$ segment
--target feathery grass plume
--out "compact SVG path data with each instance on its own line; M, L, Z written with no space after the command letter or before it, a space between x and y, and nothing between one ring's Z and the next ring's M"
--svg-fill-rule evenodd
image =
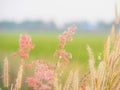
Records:
M21 87L22 82L23 70L23 65L21 64L19 68L19 69L16 81L15 85L13 89L14 90L19 90Z
M117 42L117 45L114 46L116 46L116 50L115 48L116 52L115 54L116 54L115 60L113 61L115 61L113 67L116 67L119 63L118 64L120 57L120 30L117 37L119 38L115 40L119 40L115 42Z
M101 61L98 67L98 72L97 70L98 76L98 90L104 90L104 86L106 78L106 65L105 61Z
M91 83L91 89L94 90L96 86L95 87L96 83L95 84L96 81L96 75L97 77L96 73L97 74L94 66L95 62L94 60L94 56L92 51L90 47L87 45L87 49L89 56L89 65L90 69Z
M103 61L101 61L98 67L98 69L96 73L97 76L94 76L93 80L93 82L91 79L91 84L92 82L94 83L92 87L92 85L90 86L92 90L119 90L120 88L119 81L120 83L120 74L119 70L116 68L119 67L120 63L119 65L120 57L120 30L116 37L115 32L115 27L113 23L111 32L110 37L109 35L105 43L104 48L104 54ZM119 24L119 19L117 15L116 17L117 18L116 20L118 20L118 21L116 21L116 24ZM93 67L94 63L92 60L92 65L90 65L90 71L92 71L91 66ZM88 47L89 54L90 52L89 56L91 55L91 51ZM89 64L91 63L89 59ZM94 78L95 78L97 79L94 80ZM117 69L118 71L116 71ZM92 74L94 75L94 73ZM116 11L117 13L117 10ZM91 77L92 79L92 76Z
M115 38L115 25L113 23L110 35L110 39L112 44L114 44Z
M119 19L118 10L117 3L115 6L115 23L118 24L119 24Z
M11 84L10 90L13 90L13 84Z
M116 81L111 90L120 90L120 77L118 77Z
M110 90L114 89L116 82L117 79L120 75L120 71L118 70L116 71L112 74L112 76L110 81L109 90Z
M115 41L115 42L113 47L114 51L120 50L119 48L120 44L120 40L119 42L120 38L120 30L116 36Z
M72 84L73 76L73 71L71 70L67 79L63 88L63 90L70 90L71 84Z
M118 58L120 53L119 54L120 50L120 47L119 49L120 45L120 31L115 37L115 28L114 24L113 24L110 37L111 40L110 40L113 45L112 44L112 48L110 48L111 50L110 49L111 52L109 56L109 60L108 58L109 62L108 60L108 65L113 68L115 64L114 62L116 62ZM114 39L113 40L113 38L114 38Z
M109 61L107 61L109 56L110 50L110 37L109 35L106 41L105 40L104 49L104 61L107 62Z
M3 73L4 77L2 78L4 78L3 83L4 81L4 87L8 87L9 85L9 69L7 56L4 60L4 69Z
M115 71L118 70L117 67L118 65L119 67L120 53L120 47L119 49L120 45L120 36L118 32L116 39L115 37L115 42L113 43L113 47L109 56L108 67L107 66L108 70L107 72L106 70L107 76L106 75L107 80L106 78L107 83L106 83L108 90L113 90L111 88L115 87L113 86L116 81L116 80L118 77L119 73ZM115 88L114 90L116 90Z
M115 70L113 74L113 76L116 76L120 74L120 64Z
M115 37L116 39L115 34L115 25L113 23L111 31L110 36L108 36L107 40L104 47L104 60L108 62L106 63L110 66L112 62L113 54L115 54L113 50L111 53L111 49L115 49L114 46L116 42Z
M73 89L71 90L78 90L79 88L79 81L78 74L78 70L77 70L74 72L72 84Z
M56 84L56 81L53 82L55 82L54 86L55 85L53 90L64 90L62 88L62 84L58 82ZM57 81L58 81L58 80L57 79Z
M62 90L62 84L60 82L58 90Z
M63 90L62 87L62 83L57 82L59 83L58 84L57 88L52 89L54 90Z
M115 42L113 46L113 48L109 57L109 65L112 69L114 66L114 70L115 68L119 63L118 63L120 56L120 47L119 49L120 45L120 37L119 32L116 37Z
M87 80L89 78L90 72L89 70L88 72L84 74L80 80L80 84L84 84Z
M84 87L83 86L87 85L88 83L88 81L90 77L89 78L90 74L90 71L89 71L83 75L79 82L80 84L79 85L80 89Z
M59 87L59 81L57 73L55 73L54 80L54 90L61 90L61 87Z

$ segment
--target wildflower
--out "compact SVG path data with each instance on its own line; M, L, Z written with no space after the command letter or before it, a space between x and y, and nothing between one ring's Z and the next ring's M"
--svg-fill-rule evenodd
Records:
M70 35L74 34L74 32L76 28L77 27L73 25L73 27L72 25L69 29L68 27L68 30L63 32L63 34L58 36L59 42L60 40L59 48L64 48L64 47L66 43L66 41L72 41L72 37Z
M54 68L51 68L53 67L49 64L44 63L46 62L40 61L36 60L38 61L34 62L35 67L34 76L33 77L29 77L27 78L27 82L29 86L30 87L31 87L35 90L51 90L53 88L54 82Z
M61 59L65 62L63 63L67 63L69 59L72 59L72 54L67 52L66 50L56 50L56 53L59 57Z
M33 77L28 77L27 80L28 83L29 81L28 86L33 87L37 87L37 82L36 84L37 80Z
M19 47L19 53L20 57L24 58L29 57L29 54L30 50L34 48L34 45L32 44L31 37L25 34L23 34L20 36Z
M68 63L68 60L71 59L72 59L72 54L67 52L68 51L64 50L65 45L67 41L72 41L72 39L71 35L75 33L74 32L76 28L77 27L73 25L73 27L72 25L69 29L68 27L68 30L63 32L63 34L58 36L58 41L59 39L60 43L57 50L56 49L55 56L58 56L59 60L63 60L64 63ZM59 63L59 62L58 61L58 63Z

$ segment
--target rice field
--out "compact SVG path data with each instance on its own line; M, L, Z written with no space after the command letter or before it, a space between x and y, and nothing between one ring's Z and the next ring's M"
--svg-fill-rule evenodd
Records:
M103 44L105 40L104 40L106 37L106 35L92 34L87 34L89 35L83 34L76 34L74 35L73 36L73 40L69 42L67 42L65 49L70 52L71 52L73 56L73 60L81 63L85 63L86 62L88 58L88 54L86 49L86 45L90 45L94 52L97 59L98 54L102 53L103 48ZM53 55L58 46L59 42L58 39L58 35L61 33L57 34L42 33L43 34L39 33L32 33L28 34L32 37L32 40L35 46L35 47L31 52L31 54L30 52L32 58L51 59L53 58ZM17 51L19 47L19 38L20 34L18 33L0 33L0 54L2 59L4 56L8 56L13 53Z

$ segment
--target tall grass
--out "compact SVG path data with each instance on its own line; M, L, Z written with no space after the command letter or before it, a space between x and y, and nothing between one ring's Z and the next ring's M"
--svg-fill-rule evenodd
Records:
M4 83L4 87L8 87L9 85L9 69L7 56L4 60L4 67L3 74L4 78L3 79Z

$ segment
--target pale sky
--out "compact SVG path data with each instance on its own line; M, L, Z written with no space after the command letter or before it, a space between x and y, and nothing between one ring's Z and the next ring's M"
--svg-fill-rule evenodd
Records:
M116 2L118 5L118 9L120 12L120 0L0 0L0 21L6 20L13 21L21 22L25 20L39 20L50 21L54 21L58 24L62 24L66 22L73 21L83 21L85 20L94 23L98 21L103 21L108 22L113 20L115 16L114 13L114 7Z

